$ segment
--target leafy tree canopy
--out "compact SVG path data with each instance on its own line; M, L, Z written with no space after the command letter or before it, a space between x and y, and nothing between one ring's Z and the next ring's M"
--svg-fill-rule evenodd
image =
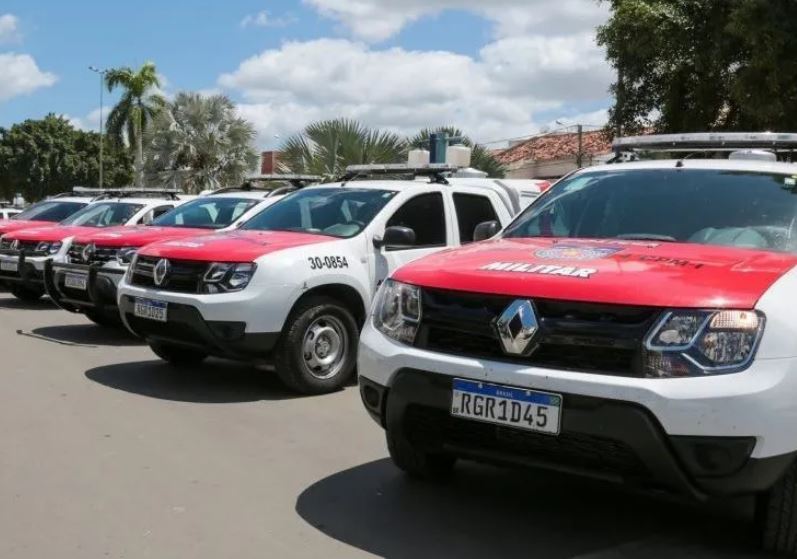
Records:
M607 24L598 29L598 43L606 47L608 58L617 71L618 78L612 88L616 101L610 115L610 125L616 130L631 132L647 127L663 131L740 130L797 130L797 40L797 3L792 0L601 0L611 5L612 15Z
M399 135L389 132L370 129L358 122L346 119L336 119L311 123L302 132L291 137L281 146L281 163L285 170L320 175L329 179L339 177L347 166L357 164L386 163L400 163L406 159L406 142Z
M63 117L50 114L40 120L27 120L8 129L0 129L0 189L4 198L9 198L19 191L27 200L35 200L70 189L75 186L97 186L99 175L99 134L77 130ZM128 154L106 141L104 148L104 181L106 186L128 186L132 179L132 161Z
M204 96L194 93L180 93L157 114L146 135L146 147L145 166L149 182L177 187L190 192L238 184L255 169L258 159L257 153L252 146L255 136L254 128L250 123L237 116L232 102L224 95Z

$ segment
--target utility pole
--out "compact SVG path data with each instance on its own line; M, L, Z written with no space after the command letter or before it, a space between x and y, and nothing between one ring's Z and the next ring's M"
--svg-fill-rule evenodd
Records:
M104 184L104 178L103 174L104 168L103 156L104 148L104 138L103 115L103 92L105 83L104 82L105 75L108 70L104 69L101 70L93 66L89 66L89 70L96 73L100 76L100 110L99 133L99 188L102 189Z
M580 168L583 166L583 125L578 123L577 128L578 147L577 156L577 167Z

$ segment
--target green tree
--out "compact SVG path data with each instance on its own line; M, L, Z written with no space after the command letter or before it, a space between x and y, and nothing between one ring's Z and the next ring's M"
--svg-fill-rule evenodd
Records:
M444 133L449 137L458 137L462 139L461 142L472 149L471 166L482 171L487 173L489 177L502 178L505 176L505 168L489 151L482 146L473 143L471 139L464 135L460 129L449 126L442 126L432 129L424 129L408 140L409 147L413 149L420 148L429 149L429 138L431 133Z
M610 125L615 131L634 132L646 127L661 131L738 130L793 130L797 124L797 62L794 56L797 45L797 3L790 0L601 0L610 4L612 17L598 31L598 43L606 47L608 59L617 71L617 79L611 88L616 100L610 115Z
M139 187L143 186L144 134L148 126L165 104L163 97L156 93L160 83L154 63L148 62L136 71L126 66L108 70L105 76L105 81L109 92L120 86L124 90L119 101L113 108L108 116L107 127L108 134L115 140L118 145L122 145L125 137L134 151L135 163L135 184Z
M406 142L399 135L389 132L370 129L358 122L346 119L336 119L317 122L308 125L302 132L291 137L281 147L281 166L287 171L320 175L330 179L340 176L348 165L359 164L398 163L404 161L406 156Z
M6 129L0 128L0 188L3 198L9 198L19 191L29 200L35 200L79 186L94 186L98 185L99 165L99 137L97 133L77 130L63 117L50 114L43 119L23 121ZM105 180L108 186L128 186L132 177L132 166L130 157L126 151L106 143L104 155Z
M233 103L222 94L207 97L194 93L179 93L156 117L146 135L145 169L149 180L193 192L240 183L257 165L258 157L253 145L255 130L250 123L236 115Z

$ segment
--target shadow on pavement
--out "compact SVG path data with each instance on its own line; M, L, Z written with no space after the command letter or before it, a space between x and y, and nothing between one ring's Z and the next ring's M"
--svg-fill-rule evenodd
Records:
M282 386L275 374L258 370L246 365L218 360L210 360L200 365L185 369L179 369L160 361L150 361L114 364L88 370L85 374L87 378L108 387L158 399L186 402L203 403L226 403L289 399L299 397Z
M32 334L59 342L74 344L105 346L136 346L145 345L144 341L135 337L122 327L115 328L98 326L93 324L71 324L65 325L42 327L32 330Z
M304 491L297 500L296 511L305 521L332 538L376 555L389 558L450 557L454 558L521 557L598 559L747 558L757 557L747 503L737 501L722 509L690 506L628 491L613 485L541 471L523 472L459 463L456 478L446 485L410 481L385 459L358 466L321 480Z
M53 304L49 298L43 298L34 302L25 302L17 299L12 296L5 297L0 297L0 310L4 309L13 310L53 310L58 308Z

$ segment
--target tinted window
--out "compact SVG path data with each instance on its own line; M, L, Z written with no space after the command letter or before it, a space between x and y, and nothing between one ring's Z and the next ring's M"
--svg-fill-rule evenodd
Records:
M154 219L156 219L167 213L173 209L173 206L164 206L156 208L152 211L153 220Z
M460 239L461 244L473 242L473 236L476 226L481 223L488 221L499 221L492 204L488 198L484 196L478 195L455 193L453 197L458 220Z
M615 170L580 174L555 186L548 196L524 212L506 231L505 237L545 236L550 237L618 238L689 242L784 251L797 251L797 181L791 176L750 172L688 169Z
M15 219L36 221L59 222L74 214L86 206L86 203L76 202L43 201L32 206L16 216Z
M441 193L431 193L418 196L410 200L397 210L387 223L387 227L396 226L408 227L415 232L416 240L416 247L446 246L446 226L443 197Z
M321 234L344 238L353 237L361 232L393 197L395 192L382 190L349 188L311 188L298 191L268 207L244 225L243 229L264 230L293 231Z
M154 221L153 225L169 227L179 227L217 229L228 227L237 219L256 204L259 200L247 198L217 197L209 197L197 199L182 205L163 215Z
M63 221L62 224L67 225L91 227L104 227L120 225L124 225L137 213L144 207L142 204L137 204L114 202L92 204Z

